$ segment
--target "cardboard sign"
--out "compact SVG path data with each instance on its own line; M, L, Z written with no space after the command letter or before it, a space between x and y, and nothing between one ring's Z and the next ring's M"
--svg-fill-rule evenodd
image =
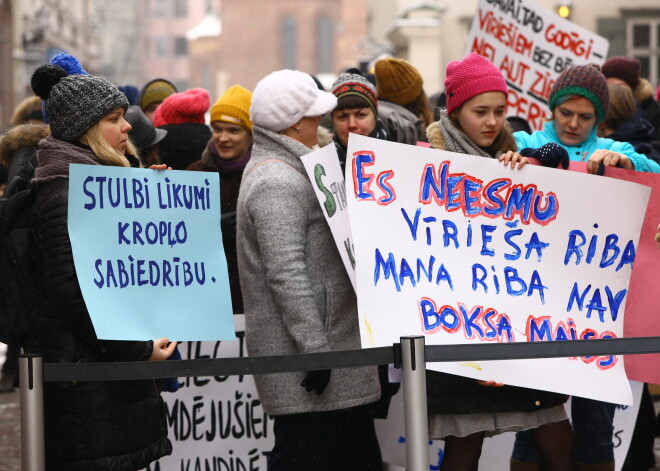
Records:
M405 335L425 335L427 344L450 344L496 342L529 342L622 337L628 286L650 189L645 186L617 180L529 165L521 170L510 169L495 160L387 142L351 134L347 165L347 197L356 258L359 319L363 347L389 346ZM607 355L600 357L563 358L430 364L432 369L474 378L564 393L628 405L633 403L621 356ZM606 204L592 204L595 194L617 194Z
M507 115L523 117L535 131L542 129L548 108L549 93L557 77L566 67L590 63L601 64L605 61L609 47L608 40L561 17L530 0L504 2L491 0L479 0L466 45L466 53L475 52L487 58L501 70L507 82L509 93L507 100Z
M218 173L152 170L76 164L70 166L68 225L76 272L84 299L98 338L114 340L145 340L165 337L178 340L213 340L234 338L233 316L229 289L227 267L220 230L219 183Z

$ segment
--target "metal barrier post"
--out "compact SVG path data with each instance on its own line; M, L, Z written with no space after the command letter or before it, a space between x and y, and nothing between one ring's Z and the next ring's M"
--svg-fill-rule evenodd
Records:
M426 390L425 359L425 344L423 336L412 336L410 337L401 337L401 351L403 375L402 383L403 387L405 434L406 438L406 471L426 471L430 470L427 406Z
M21 353L19 358L20 414L21 440L21 471L45 471L44 413L43 400L43 359L41 355Z

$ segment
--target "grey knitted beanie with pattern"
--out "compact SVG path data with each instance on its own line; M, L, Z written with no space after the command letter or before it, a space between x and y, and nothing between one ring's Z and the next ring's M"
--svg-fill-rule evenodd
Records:
M51 133L55 138L70 142L76 141L90 128L102 119L106 114L119 107L127 108L129 104L126 96L110 82L102 78L89 75L68 75L64 69L56 65L46 64L37 68L31 77L31 85L35 93L46 102L45 111L50 123Z

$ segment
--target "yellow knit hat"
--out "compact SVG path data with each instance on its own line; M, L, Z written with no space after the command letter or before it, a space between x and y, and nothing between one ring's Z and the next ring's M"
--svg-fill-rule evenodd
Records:
M378 60L375 64L375 72L377 83L377 89L378 97L395 103L403 106L415 100L423 91L423 80L418 70L412 64L405 60L390 57Z
M250 91L239 85L234 85L225 91L212 107L210 111L210 122L220 121L240 125L252 133L253 124L250 118L250 111L252 95Z

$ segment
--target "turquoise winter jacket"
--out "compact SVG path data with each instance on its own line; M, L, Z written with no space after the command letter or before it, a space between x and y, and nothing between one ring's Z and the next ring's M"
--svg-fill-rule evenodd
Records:
M660 165L642 154L636 152L631 144L624 142L615 141L611 139L597 137L596 132L596 125L590 135L580 146L568 147L561 143L555 131L553 121L548 121L542 131L533 132L531 135L523 131L515 132L513 135L518 146L518 150L526 148L537 148L550 142L557 143L566 149L571 161L586 161L593 152L600 149L608 150L622 154L629 158L637 171L660 173Z

